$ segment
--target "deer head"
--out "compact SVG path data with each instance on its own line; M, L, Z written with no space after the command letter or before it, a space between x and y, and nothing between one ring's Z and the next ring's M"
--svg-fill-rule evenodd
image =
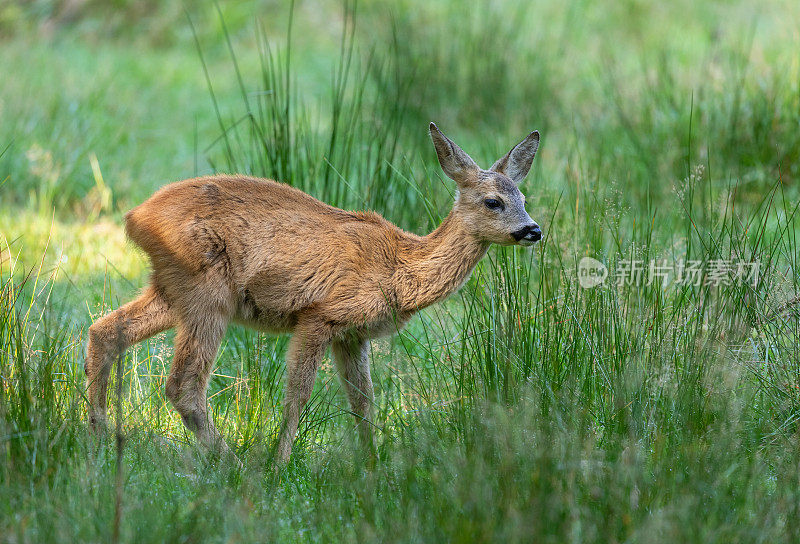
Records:
M456 144L442 133L435 124L430 123L430 132L439 162L445 174L456 182L458 189L453 209L474 236L483 241L505 245L518 244L528 246L540 240L542 235L540 227L525 210L525 198L518 187L529 171L539 143L539 133L535 130L486 170L479 168L475 161Z

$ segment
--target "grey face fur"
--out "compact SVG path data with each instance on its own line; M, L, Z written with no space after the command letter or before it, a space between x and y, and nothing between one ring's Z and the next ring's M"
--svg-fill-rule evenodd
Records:
M431 123L430 131L440 164L447 175L458 184L458 194L454 208L471 231L486 241L506 245L532 245L541 238L541 230L525 209L525 198L518 187L529 171L539 143L539 134L535 131L514 147L488 170L482 170L461 148L439 131L435 124Z

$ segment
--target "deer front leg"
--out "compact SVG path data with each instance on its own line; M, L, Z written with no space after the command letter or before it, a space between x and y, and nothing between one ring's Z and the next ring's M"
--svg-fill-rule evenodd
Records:
M356 421L356 425L362 445L371 455L374 451L374 445L372 431L371 411L374 397L368 356L370 344L368 340L359 338L355 334L335 340L332 345L334 357L339 371L340 377L347 394L352 411Z
M324 327L298 326L288 346L287 357L287 383L284 404L283 419L277 452L277 462L284 465L289 459L293 443L299 423L300 414L310 398L313 389L318 367L330 338L329 331Z

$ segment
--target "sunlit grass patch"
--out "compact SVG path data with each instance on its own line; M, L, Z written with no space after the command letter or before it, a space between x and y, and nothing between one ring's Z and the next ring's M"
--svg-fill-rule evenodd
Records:
M69 278L92 276L105 271L131 279L141 277L147 270L146 258L126 240L122 223L119 219L106 218L89 222L76 218L71 221L24 208L15 210L7 209L0 212L0 233L3 239L0 249L0 262L13 261L17 271L28 271L41 263L46 271L59 270Z

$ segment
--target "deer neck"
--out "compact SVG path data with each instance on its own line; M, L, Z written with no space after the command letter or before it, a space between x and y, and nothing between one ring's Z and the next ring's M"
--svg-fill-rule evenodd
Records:
M416 311L443 299L458 289L467 279L475 266L485 254L489 244L473 236L455 212L451 211L437 229L403 251L401 255L401 263L395 278L399 306L401 311Z

